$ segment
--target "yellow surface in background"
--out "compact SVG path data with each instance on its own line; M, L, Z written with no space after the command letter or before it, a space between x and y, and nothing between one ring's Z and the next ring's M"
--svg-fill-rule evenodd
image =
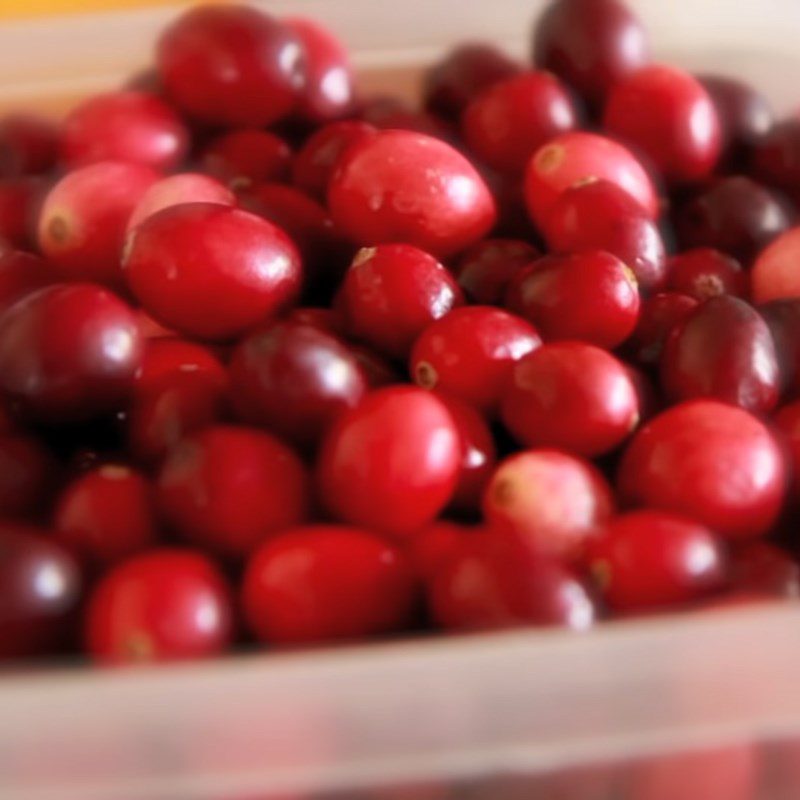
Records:
M145 7L150 6L160 6L184 4L193 0L0 0L0 19L7 18L21 18L54 14L74 13L94 11L110 11Z

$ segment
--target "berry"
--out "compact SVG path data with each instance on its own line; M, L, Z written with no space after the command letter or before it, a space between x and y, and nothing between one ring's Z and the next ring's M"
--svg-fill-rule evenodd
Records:
M753 597L793 599L800 597L800 566L796 559L780 548L767 542L757 540L742 543L732 548L730 557L731 589L735 592L749 595Z
M800 277L796 268L798 253L800 253L800 227L794 227L779 237L759 255L752 269L751 278L753 300L757 303L766 303L770 301L793 298L800 298Z
M49 453L36 439L8 431L0 435L0 520L40 514L47 506L53 484L54 465Z
M682 252L669 259L667 270L668 277L667 286L670 290L690 296L701 302L720 295L731 295L746 299L749 295L749 277L737 260L713 248L699 248Z
M676 292L662 292L644 300L641 306L638 324L627 344L627 350L637 363L645 366L657 364L660 360L664 345L672 329L688 316L698 305L698 300L688 295Z
M228 378L225 368L217 356L207 347L182 339L165 337L149 340L145 343L141 365L136 376L135 391L140 394L150 390L170 380L176 375L188 375L205 380L222 388L227 388Z
M472 302L483 305L501 305L510 282L521 269L540 256L540 252L532 245L524 241L512 239L485 239L463 253L452 270L457 277L458 283Z
M753 156L753 170L757 176L767 184L788 192L795 200L799 198L798 191L800 184L800 120L791 118L776 125L758 141Z
M55 166L58 146L58 129L50 120L22 114L14 114L0 118L0 177L4 178L47 173Z
M288 176L292 158L291 149L285 141L271 132L252 128L244 128L225 133L213 139L204 149L201 162L205 172L234 189L239 190L261 182L285 180Z
M452 558L459 552L460 548L468 542L470 538L481 533L482 529L463 525L448 521L438 521L420 530L408 540L408 549L409 555L416 569L417 574L425 580L430 580Z

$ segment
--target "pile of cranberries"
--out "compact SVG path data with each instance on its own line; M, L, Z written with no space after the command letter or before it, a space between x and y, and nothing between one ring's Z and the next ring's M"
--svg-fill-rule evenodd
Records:
M800 594L800 226L800 116L776 122L764 98L744 82L651 62L646 31L620 0L554 0L535 25L530 64L519 63L489 44L460 45L426 73L419 110L393 98L360 94L345 49L330 31L307 19L277 19L250 7L227 5L194 8L172 24L158 40L155 68L118 90L87 99L58 125L26 115L6 116L0 126L0 659L80 653L105 664L219 655L236 647L305 645L432 629L470 631L539 624L584 630L603 618Z

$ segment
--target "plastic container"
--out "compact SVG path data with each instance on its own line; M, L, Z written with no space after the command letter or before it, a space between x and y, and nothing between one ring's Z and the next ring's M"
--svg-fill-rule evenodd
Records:
M758 605L606 624L585 635L535 631L457 638L434 638L292 654L259 654L184 666L115 671L67 668L5 674L0 681L0 799L11 800L456 800L794 800L800 797L800 603ZM394 5L366 0L291 0L262 4L278 12L313 15L329 23L352 46L368 87L412 94L421 66L457 40L489 38L523 55L530 21L541 3L524 0L474 1L410 0ZM57 113L80 96L118 83L146 63L156 34L174 10L153 9L0 24L0 110L23 105ZM635 3L653 31L659 55L687 65L748 75L785 111L800 92L786 76L800 65L793 39L800 26L800 5L794 0L743 0L733 9L727 0L699 0L689 9L653 0Z

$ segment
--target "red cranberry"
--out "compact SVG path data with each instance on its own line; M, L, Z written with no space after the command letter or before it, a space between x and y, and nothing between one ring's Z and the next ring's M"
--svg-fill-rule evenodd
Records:
M158 500L166 518L187 541L210 548L224 556L243 557L252 551L265 539L281 529L300 523L307 515L308 497L306 471L301 461L290 449L273 436L254 429L230 426L213 426L185 438L168 454L158 477Z
M127 223L133 211L146 192L157 180L158 174L147 166L117 162L103 162L78 169L62 178L47 195L39 218L38 235L40 249L65 278L71 280L92 280L117 286L123 281L120 265Z
M614 502L610 488L600 472L589 462L555 450L526 450L507 457L495 470L483 496L483 508L486 521L494 529L512 534L538 553L572 560L578 556L596 526L606 521L613 512Z
M713 248L699 248L683 252L669 259L667 272L669 289L693 297L700 302L720 295L731 295L747 299L749 295L749 277L737 260Z
M513 239L486 239L464 252L452 271L457 275L459 285L473 302L484 305L501 305L507 288L513 277L526 265L540 256L539 251L532 245L524 241Z
M320 128L307 139L294 158L292 173L292 180L295 186L320 202L326 202L329 183L342 155L352 146L375 135L376 129L370 124L357 120L347 120L331 123Z
M51 121L38 117L21 114L14 114L0 118L0 176L5 178L47 173L55 166L58 146L58 129Z
M303 324L282 322L251 334L239 343L231 362L232 398L241 418L252 424L265 426L279 435L303 446L314 445L338 416L359 403L368 390L366 380L356 359L343 343L325 331Z
M622 515L606 523L588 543L586 559L589 569L599 585L605 600L613 610L626 611L683 604L699 600L722 588L727 577L725 553L720 542L708 528L690 519L663 511L643 510Z
M623 364L604 350L582 342L558 342L544 345L526 356L515 365L511 382L507 387L501 405L502 420L515 439L526 446L560 448L581 456L594 457L611 451L621 444L636 427L640 417L636 390Z
M35 416L51 423L87 417L118 408L128 395L142 356L142 340L135 315L127 305L109 292L92 284L58 285L41 289L18 302L0 318L0 389L19 401Z
M523 170L536 150L554 137L575 129L578 123L578 114L569 91L555 76L547 72L529 71L497 82L476 96L468 105L461 120L461 128L466 144L477 157L494 169L516 175Z
M284 321L304 325L308 325L324 332L341 338L343 334L342 322L335 309L319 307L304 306L293 309L284 317Z
M296 35L301 43L304 53L306 82L299 108L300 113L308 120L314 123L322 123L347 116L354 110L356 89L355 78L347 50L339 39L328 29L317 22L306 18L290 18L283 21Z
M20 178L0 180L0 240L4 240L11 246L27 250L35 250L36 236L36 228L41 207L47 191L47 183L41 177L22 177Z
M175 374L188 374L204 379L223 388L227 387L228 380L225 368L215 354L205 346L177 338L163 338L151 339L145 343L141 365L136 376L135 389L137 393L145 392L170 380Z
M793 227L778 238L758 256L751 272L751 279L753 300L757 303L766 303L770 301L793 298L800 298L800 276L797 269L797 258L800 253L800 227Z
M186 12L163 33L158 44L157 58L160 77L167 92L182 110L202 122L230 127L241 126L264 127L285 117L295 108L304 84L304 61L300 39L292 29L257 9L239 5L198 7Z
M120 561L137 552L152 546L159 538L151 485L143 475L125 466L108 464L86 472L66 487L59 498L53 519L55 538L71 551L77 553L88 563L98 566L106 566Z
M193 659L221 654L227 650L233 638L233 606L230 590L222 574L208 558L192 551L176 549L156 549L134 557L116 567L104 577L91 595L85 618L85 638L87 651L96 662L107 664L120 664Z
M253 214L211 203L194 203L171 207L146 220L130 234L123 268L133 292L153 316L179 331L194 337L215 340L235 338L252 326L278 313L298 293L301 277L300 257L291 241L280 229Z
M730 562L731 587L734 591L750 595L774 598L800 598L800 565L797 560L780 548L767 542L758 540L740 544L732 549Z
M713 400L694 400L674 407L654 418L639 431L625 453L618 476L619 493L630 504L660 508L690 517L729 539L749 538L767 533L779 514L785 494L786 468L780 448L767 428L747 411Z
M38 256L20 251L11 251L0 255L0 315L19 300L35 291L55 282L55 277L50 266Z
M800 186L800 119L791 118L776 125L760 140L755 149L753 164L755 174L767 184L786 191L796 200L800 198L798 190Z
M67 117L63 125L60 147L61 161L70 169L108 160L141 164L160 170L169 170L178 166L185 158L189 145L189 132L172 108L161 99L149 93L129 90L113 92L92 97L76 107Z
M260 548L251 558L245 575L242 593L244 615L251 630L260 641L277 644L295 644L364 638L401 630L412 623L416 602L416 582L410 562L401 550L370 532L354 527L335 525L317 525L289 529Z
M540 68L552 70L595 105L601 104L612 87L648 62L650 53L649 42L644 28L639 20L621 0L559 0L550 4L537 22L533 39L533 61Z
M800 395L800 298L770 301L758 309L769 327L773 338L783 380L784 388L789 390L792 396Z
M288 178L292 157L291 149L285 141L271 132L252 128L245 128L228 132L213 139L204 149L201 161L204 171L236 190L267 181L282 181Z
M0 518L5 519L28 516L35 513L41 513L46 506L53 483L54 466L49 453L38 441L27 436L5 433L0 436Z
M352 524L362 525L395 534L408 534L432 521L451 499L457 484L462 458L461 440L453 419L442 402L429 392L405 385L378 390L367 396L359 406L341 416L333 426L323 442L317 465L317 475L321 498L328 509L337 518Z
M520 71L520 65L492 45L480 43L468 43L456 47L426 73L423 88L423 99L425 108L432 113L458 123L464 110L472 99L495 83L511 77Z
M163 338L172 338L176 336L175 332L165 327L155 320L141 308L137 308L135 311L141 335L145 340Z
M537 262L520 279L516 294L520 302L522 315L533 323L546 340L578 339L610 350L626 340L637 324L640 301L636 280L630 269L616 257L603 251L584 251L573 255L548 257Z
M0 598L0 659L26 658L57 653L66 642L69 636L72 621L80 600L81 578L78 566L66 551L42 532L40 536L35 530L7 525L0 526L0 585L4 586Z
M427 389L439 389L451 394L472 405L485 414L496 414L504 390L509 381L514 364L541 344L541 340L536 330L523 319L491 306L472 306L457 309L428 325L415 342L410 358L410 370L417 384Z
M463 303L463 295L453 276L431 255L413 246L404 244L389 244L360 250L346 274L336 300L336 305L344 320L345 328L350 335L366 342L387 355L399 358L405 358L417 336L432 322L444 316Z
M468 542L470 538L484 532L480 529L444 520L435 522L419 531L408 539L408 552L419 576L426 580L432 579L438 571L444 567L448 561L456 555L462 546Z
M468 161L447 143L426 135L402 130L385 130L355 144L344 154L330 183L328 199L333 220L340 229L360 245L374 245L385 242L405 242L444 257L462 250L483 238L494 224L496 217L495 204L486 184Z
M679 240L684 248L699 247L713 247L739 259L747 268L761 251L792 224L792 215L786 203L772 191L746 177L735 176L720 179L680 208L676 218L676 228Z
M662 292L644 300L641 306L638 324L628 343L628 350L637 363L644 365L654 365L660 361L665 342L671 330L689 315L698 305L698 300L688 295L676 292Z

